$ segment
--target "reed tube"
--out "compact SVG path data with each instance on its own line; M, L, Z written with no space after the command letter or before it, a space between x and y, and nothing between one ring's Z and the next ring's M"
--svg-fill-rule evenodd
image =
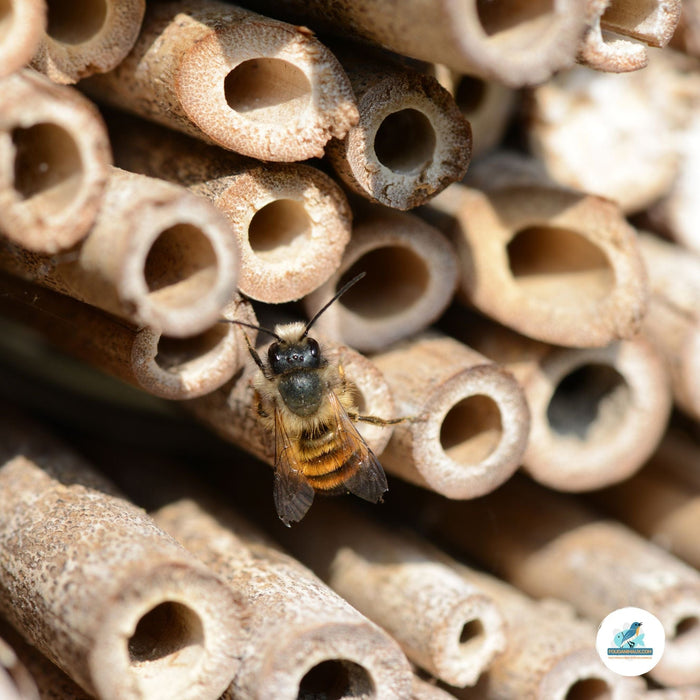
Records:
M359 117L348 79L336 59L308 30L277 21L216 0L183 0L179 2L152 3L148 5L140 36L130 54L112 71L85 81L84 88L97 99L247 156L274 161L295 161L322 156L325 144L332 137L342 138Z
M45 0L6 0L0 8L0 79L20 69L28 63L36 51L46 24L46 7Z
M108 136L100 115L92 104L74 89L54 85L47 78L25 68L0 80L0 232L18 244L30 250L51 254L74 245L86 235L97 214L106 183L112 158Z
M489 492L510 477L519 465L526 446L530 420L525 397L512 375L473 350L451 338L432 332L422 334L373 356L373 361L384 375L394 397L398 415L412 417L409 421L396 426L389 444L381 457L386 470L406 480L431 489L450 498L474 498Z

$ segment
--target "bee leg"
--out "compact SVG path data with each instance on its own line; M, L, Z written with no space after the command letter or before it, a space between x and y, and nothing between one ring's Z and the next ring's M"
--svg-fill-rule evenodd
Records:
M385 419L374 416L366 416L360 415L354 412L348 411L347 414L350 419L356 422L364 422L382 426L393 425L413 420L411 417L403 417L391 419Z
M257 415L265 419L269 419L270 415L263 407L262 402L262 398L257 390L254 393L254 399L256 411Z

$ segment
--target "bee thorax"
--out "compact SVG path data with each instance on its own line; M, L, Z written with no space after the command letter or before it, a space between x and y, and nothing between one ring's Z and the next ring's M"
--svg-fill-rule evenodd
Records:
M317 372L309 371L299 371L287 374L279 381L278 388L279 393L288 409L299 416L311 416L317 412L323 399L323 381Z

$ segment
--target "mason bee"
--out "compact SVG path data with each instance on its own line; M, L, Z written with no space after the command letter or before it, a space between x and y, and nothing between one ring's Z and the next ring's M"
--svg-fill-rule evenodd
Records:
M310 507L316 492L327 494L351 493L371 502L379 502L388 488L383 468L352 422L363 421L381 425L396 424L404 419L387 420L358 414L350 386L346 380L342 365L329 363L324 357L318 342L308 334L314 323L325 310L366 273L361 273L345 285L308 323L296 322L276 326L274 331L251 326L274 337L275 341L269 346L265 364L246 336L250 353L260 372L254 380L257 414L275 438L274 502L279 517L287 526L302 519Z

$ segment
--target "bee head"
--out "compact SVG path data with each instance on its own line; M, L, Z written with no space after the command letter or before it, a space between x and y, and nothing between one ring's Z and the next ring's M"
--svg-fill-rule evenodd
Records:
M301 369L318 369L321 365L321 353L319 345L315 339L308 337L304 337L295 342L283 340L272 343L268 350L268 361L273 374L282 374Z

